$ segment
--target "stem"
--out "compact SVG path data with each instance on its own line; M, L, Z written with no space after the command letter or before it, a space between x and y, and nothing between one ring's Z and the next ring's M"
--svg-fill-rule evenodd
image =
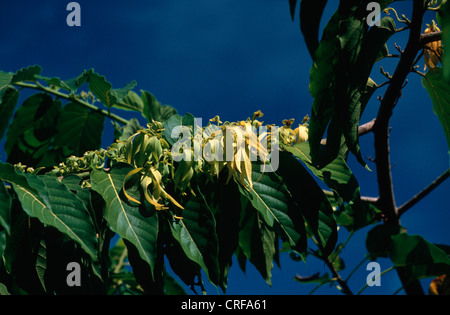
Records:
M379 199L380 198L373 197L361 196L360 199L362 201L364 201L375 205L376 204L378 203ZM323 193L327 196L334 197L334 193L331 191L327 190L323 190Z
M96 111L100 113L106 117L110 118L110 119L122 124L127 124L128 120L104 110L99 109L99 108L72 95L65 94L50 88L44 86L39 83L33 84L22 82L15 82L14 85L25 88L28 88L41 91L52 94L58 97L77 103L90 109Z
M417 194L414 196L408 201L398 208L398 215L400 216L416 204L436 188L447 179L449 178L450 174L450 169L447 169L446 171L437 178L429 185Z
M351 277L362 265L363 263L369 259L369 256L367 256L362 260L361 261L361 262L357 264L357 265L350 273L345 280L347 283Z
M375 279L380 277L390 271L395 269L394 265L393 267L391 267L385 270L375 277ZM369 285L369 282L367 282L356 294L356 295L360 295Z
M346 281L343 280L327 256L325 259L323 259L325 263L331 271L333 275L333 276L342 288L342 292L347 295L353 295L353 293L348 286Z

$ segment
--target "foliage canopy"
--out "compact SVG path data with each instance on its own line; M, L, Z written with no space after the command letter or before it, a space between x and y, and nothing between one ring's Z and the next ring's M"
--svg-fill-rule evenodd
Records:
M319 41L319 27L327 1L302 0L300 4L300 27L313 61L309 90L314 99L310 114L299 124L285 119L282 126L264 125L260 110L241 122L221 122L219 116L212 118L207 126L200 126L192 114L179 115L175 108L162 104L148 91L135 92L136 81L117 89L103 76L90 69L69 80L43 76L41 67L36 65L23 68L14 73L0 72L0 137L5 137L6 162L0 164L0 294L86 294L185 294L185 289L167 270L167 265L186 286L204 291L202 276L226 293L228 275L234 255L244 271L247 262L253 264L267 283L271 283L271 270L284 250L305 261L312 255L324 261L333 273L298 280L302 282L333 283L346 294L353 293L337 273L345 267L339 255L345 244L337 244L339 227L352 233L373 224L366 240L368 259L390 257L407 293L415 293L413 285L419 279L450 274L449 246L431 244L419 235L408 235L399 223L399 218L415 201L400 207L389 205L389 170L385 174L383 136L407 75L412 72L420 74L450 147L450 80L441 41L448 42L450 23L450 5L445 1L414 1L413 18L384 16L378 25L369 26L367 22L367 0L341 1L336 12L328 22ZM346 162L351 153L367 169L358 141L365 132L360 123L361 116L374 92L387 84L388 88L382 100L378 117L368 128L375 133L380 197L375 199L361 196L359 183ZM377 62L392 56L387 45L388 40L401 30L411 32L407 48L400 52L397 70L385 83L377 83L370 77ZM66 265L77 261L82 268L83 286L68 287ZM428 10L436 11L443 31L422 32L423 15ZM101 149L105 121L113 122L115 141L108 148ZM148 125L142 127L137 119L126 120L117 114L124 110L142 114ZM424 53L427 57L428 73L420 73L415 66ZM36 91L18 106L22 90ZM297 0L289 0L291 15L295 18ZM396 1L379 1L382 10ZM448 177L448 169L429 190ZM398 22L407 25L399 29Z

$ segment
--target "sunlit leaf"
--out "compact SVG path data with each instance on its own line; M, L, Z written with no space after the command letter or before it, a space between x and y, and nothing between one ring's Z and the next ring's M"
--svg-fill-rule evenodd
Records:
M108 172L100 170L91 171L92 189L100 194L106 202L106 208L104 213L104 217L113 231L119 234L122 238L127 240L135 246L140 256L150 267L153 273L156 256L156 240L158 233L158 218L155 212L145 217L141 212L141 209L136 206L132 206L128 204L122 190L123 184L125 177L133 168L129 165L120 163L113 166Z
M38 218L43 223L54 227L81 245L85 252L89 254L95 262L98 258L96 233L92 219L82 201L54 176L23 174L17 173L12 165L6 164L0 164L0 177L3 181L7 181L12 184L17 195L24 210L29 216Z
M311 175L291 153L285 152L280 152L280 163L277 172L283 180L293 199L298 204L298 208L307 223L308 227L316 238L323 255L328 256L334 250L337 240L337 227L332 208L327 198L319 186Z
M437 246L425 240L422 236L416 235L410 235L403 233L393 236L392 237L392 246L389 253L391 259L395 266L403 268L409 280L413 280L450 273L450 259L449 255Z
M56 148L61 148L65 146L76 156L82 156L84 152L91 150L96 150L100 148L102 142L102 138L105 116L91 110L83 106L76 103L68 103L63 109L58 119L56 127L58 132L55 137L53 145Z
M209 279L213 284L218 285L219 281L218 248L218 241L216 231L216 223L211 211L201 198L192 196L185 204L182 213L183 218L171 224L171 230L174 237L180 244L186 256L202 267Z
M427 72L426 77L422 78L422 83L429 95L432 101L433 105L433 110L439 119L440 122L447 140L448 147L450 150L450 85L449 81L445 80L443 76L443 72L441 68L437 67Z
M280 234L280 236L288 242L293 249L301 253L306 249L306 233L303 218L299 209L292 201L290 192L281 178L271 171L269 165L266 166L266 172L262 172L262 165L257 163L253 163L252 170L252 176L253 184L251 187L246 180L244 182L248 185L245 187L239 186L242 195L249 199L253 207L258 210L266 224Z
M242 213L241 216L240 230L238 234L239 236L239 248L245 256L256 268L267 283L271 285L273 263L275 252L275 233L262 219L260 213L249 204Z
M163 105L158 101L154 95L146 91L143 91L141 97L143 105L142 112L143 117L149 122L156 121L160 122L164 122L173 116L177 114L177 110L168 105Z

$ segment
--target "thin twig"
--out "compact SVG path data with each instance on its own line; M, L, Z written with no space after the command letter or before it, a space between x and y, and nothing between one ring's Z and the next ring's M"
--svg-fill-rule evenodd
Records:
M447 169L446 171L437 178L429 185L409 200L399 207L397 211L399 216L400 216L416 204L436 188L447 179L449 178L450 174L450 169Z
M370 121L364 124L359 126L358 129L358 136L362 136L367 134L373 131L374 125L375 127L376 118L375 118Z
M324 260L325 263L328 267L332 273L333 276L342 288L342 292L347 295L353 295L353 293L348 286L346 281L343 280L337 271L333 264L327 256Z

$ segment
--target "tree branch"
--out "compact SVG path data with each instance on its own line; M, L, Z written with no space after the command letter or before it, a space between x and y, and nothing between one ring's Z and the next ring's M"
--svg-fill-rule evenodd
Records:
M58 97L74 102L86 107L94 111L96 111L109 118L119 123L123 124L127 124L129 121L117 115L110 113L84 101L78 98L73 95L69 95L44 86L38 83L37 84L33 84L22 82L16 82L12 84L19 87L34 89L41 91L52 94Z
M436 32L424 34L421 35L421 45L422 47L429 43L441 40L442 36L442 32L440 31L438 32Z
M364 124L359 126L358 129L358 136L362 136L371 132L372 132L375 125L376 120L375 118L370 121Z
M401 92L405 81L412 68L417 54L423 46L421 46L421 31L424 9L424 4L423 0L414 0L414 4L412 21L410 25L410 31L408 43L404 51L402 52L401 57L394 74L382 99L374 128L375 142L374 140L376 158L375 160L377 171L378 184L380 197L380 206L385 216L386 222L399 225L395 202L392 179L389 150L389 123L395 106L401 96Z
M449 178L450 174L450 169L447 169L446 171L437 178L429 185L405 203L398 208L398 216L400 216L416 204L436 188L447 179Z
M416 56L423 47L421 30L423 21L423 17L426 7L423 0L414 0L413 5L413 11L408 42L404 51L400 51L401 57L383 98L382 98L374 129L375 140L374 142L376 158L375 159L380 200L378 204L384 216L385 224L396 226L400 225L399 218L395 202L390 162L389 131L389 123L394 109L399 99L407 77L413 68ZM405 291L409 295L423 295L424 291L419 281L408 282L408 273L404 268L400 267L396 269Z

